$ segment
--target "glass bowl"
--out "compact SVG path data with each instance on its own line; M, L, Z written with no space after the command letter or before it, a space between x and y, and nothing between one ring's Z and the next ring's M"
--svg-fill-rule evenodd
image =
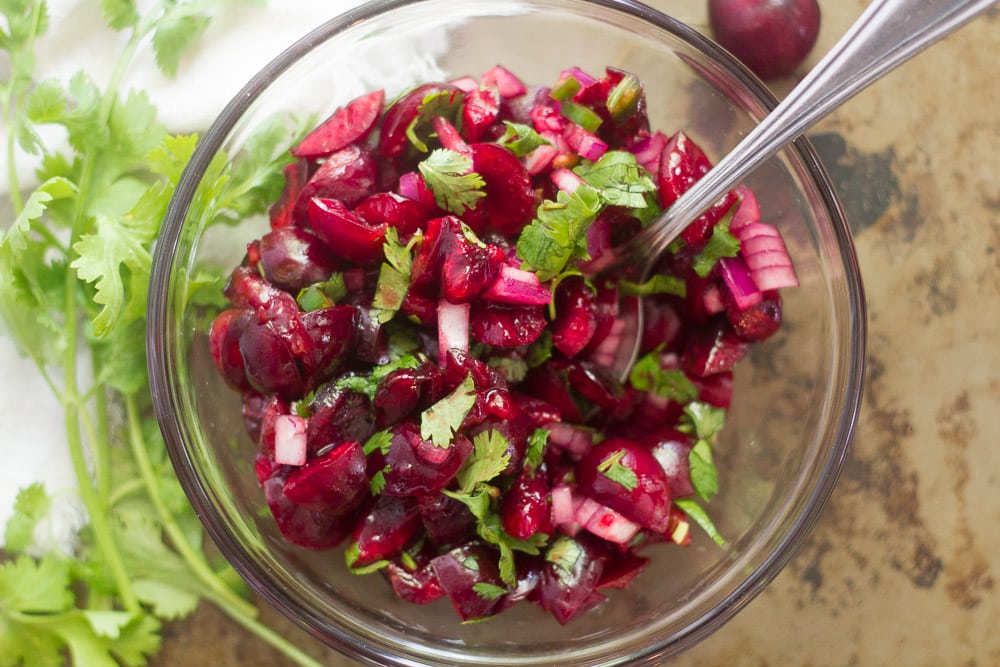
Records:
M776 102L766 88L723 50L691 28L643 4L622 0L403 0L371 2L322 25L290 47L251 80L202 137L176 189L157 245L149 296L148 337L149 370L157 416L180 481L213 540L256 593L315 636L356 660L374 665L616 665L657 663L702 639L741 609L775 577L812 525L835 485L855 428L863 377L866 337L864 295L850 233L833 188L809 142L802 139L757 170L746 182L756 193L767 221L781 228L802 285L785 291L784 327L738 366L732 407L716 451L721 491L707 507L730 546L723 550L698 531L690 547L654 546L651 564L629 590L613 591L607 603L562 626L534 605L519 605L484 623L461 624L446 600L420 607L397 599L382 578L349 574L340 551L309 553L282 540L268 513L253 471L255 446L245 434L238 394L226 387L210 360L206 328L214 311L192 295L203 272L227 273L242 260L248 241L266 230L266 215L255 215L237 225L209 225L205 209L218 168L240 169L254 131L275 118L321 118L363 92L384 87L388 97L417 83L479 74L500 63L529 83L551 84L568 65L599 73L609 64L633 73L646 85L651 126L669 133L683 129L715 159L733 146Z

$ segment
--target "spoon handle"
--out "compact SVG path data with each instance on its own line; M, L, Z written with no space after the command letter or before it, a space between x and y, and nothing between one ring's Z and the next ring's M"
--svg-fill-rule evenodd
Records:
M791 92L711 170L688 190L658 219L635 238L628 249L643 259L646 266L662 253L681 230L760 164L848 99L885 74L995 4L998 0L874 0L848 31Z

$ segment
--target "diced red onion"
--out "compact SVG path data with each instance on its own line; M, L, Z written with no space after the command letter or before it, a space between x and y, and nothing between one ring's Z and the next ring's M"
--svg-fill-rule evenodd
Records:
M522 158L522 162L527 172L533 176L545 171L550 165L555 157L560 153L556 146L549 144L543 144Z
M593 435L589 430L562 422L553 422L544 427L550 432L549 441L553 446L564 452L573 460L578 461L593 447Z
M508 99L522 95L527 92L527 87L518 77L504 67L497 65L482 75L481 82L484 86L495 85L503 98Z
M719 260L719 268L725 285L739 310L744 310L762 301L762 294L755 283L747 266L738 256L732 258L723 258Z
M608 217L598 217L590 226L587 231L587 240L588 254L592 259L578 262L578 268L585 274L595 274L609 266L615 259L614 253L610 252L611 248L611 225Z
M743 256L744 261L751 272L761 270L769 267L780 266L792 266L790 258L786 252L780 251L767 251L765 250Z
M555 106L545 105L536 105L529 110L529 115L533 122L536 131L544 136L548 133L556 133L561 135L568 122L560 113Z
M422 192L426 187L420 174L414 171L410 171L401 175L399 179L398 194L408 199L420 201Z
M735 189L738 200L730 225L730 231L735 233L735 231L751 223L755 223L760 221L760 211L759 204L754 193L747 186L740 184Z
M284 465L301 466L306 463L307 453L307 423L305 419L296 415L279 415L274 422L275 446L275 462Z
M615 544L623 545L629 542L642 527L611 508L599 504L597 508L583 526L587 531L599 537Z
M651 173L654 177L658 174L660 159L663 149L666 144L666 136L661 132L657 131L656 133L645 137L635 143L629 150L635 155L637 163Z
M750 272L754 282L761 291L775 290L787 287L796 287L799 283L796 274L792 266L771 266L760 270Z
M577 188L584 183L583 179L569 169L565 168L556 168L549 174L552 181L559 189L571 194L576 191Z
M576 66L572 66L563 70L560 74L559 79L560 82L570 77L574 78L584 87L592 84L596 82L596 80L593 76Z
M586 130L581 126L575 123L569 123L563 133L565 139L570 148L583 158L591 160L597 160L605 154L608 149L608 145L594 134Z
M787 252L785 244L781 237L775 236L760 235L745 240L741 242L741 253L746 256L763 251L774 251Z
M735 230L731 230L734 236L742 242L748 239L760 236L774 236L780 238L780 234L776 227L765 223L755 222L751 222Z
M448 350L458 350L466 354L469 349L469 325L470 303L454 304L443 298L439 300L437 309L438 327L439 363L443 366L447 358Z
M560 484L553 487L550 492L551 502L551 516L552 522L556 525L566 524L573 521L574 510L573 505L573 493L571 488L565 484Z
M474 78L470 76L464 76L452 80L450 83L464 92L467 93L477 90L480 86L479 82Z
M547 140L551 145L555 146L559 154L567 154L571 152L571 149L562 135L561 129L553 131L539 131L541 137Z
M599 503L588 497L582 495L574 494L574 521L584 527L590 519L601 507Z
M482 298L486 300L522 305L548 305L552 299L552 292L541 284L536 274L515 267L509 264L503 264L498 278L483 292Z

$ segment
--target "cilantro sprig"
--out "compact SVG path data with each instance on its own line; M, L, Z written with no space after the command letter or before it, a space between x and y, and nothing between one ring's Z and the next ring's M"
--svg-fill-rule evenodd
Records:
M448 149L440 148L431 152L429 156L418 164L418 168L426 183L434 195L437 205L444 210L459 215L476 206L478 200L486 196L484 178L474 171L472 157Z
M573 170L585 181L572 194L560 190L555 200L546 200L537 208L535 219L522 230L517 243L517 253L525 268L536 273L542 282L556 280L567 270L572 270L571 262L588 259L587 234L594 221L608 206L620 206L630 209L640 220L656 207L652 199L657 187L649 175L637 162L634 155L626 151L610 151L595 162L585 161Z
M236 573L209 560L201 525L179 486L152 415L145 359L145 311L152 247L168 202L198 137L170 134L144 92L122 90L121 79L139 50L149 47L165 75L177 73L184 52L209 26L211 0L162 0L140 4L130 0L101 0L107 27L123 34L125 44L108 80L99 82L83 71L66 81L36 80L34 45L49 26L45 0L13 0L0 4L0 47L11 74L0 83L0 113L7 135L8 185L13 223L0 237L0 314L17 347L32 359L64 408L65 443L89 522L73 554L34 554L31 536L52 509L52 497L40 484L21 489L6 529L6 559L0 566L0 665L62 665L70 658L79 665L143 665L160 650L163 624L191 613L203 600L211 603L301 665L318 665L303 651L261 623ZM223 158L211 165L190 209L210 224L233 221L264 210L278 193L288 131L275 123L261 128L245 145L241 162L228 166ZM35 158L37 185L31 189L15 157L19 150ZM219 285L221 275L184 275L192 299L200 286ZM46 142L54 126L68 141L68 148L56 150ZM88 362L94 373L84 376L77 371Z
M465 504L477 520L477 533L482 540L495 546L499 552L499 572L502 581L510 586L516 582L515 551L536 555L548 543L548 535L536 534L526 540L515 538L505 532L494 503L501 493L490 482L504 471L509 463L508 442L499 431L489 430L477 434L473 441L473 453L464 463L457 476L459 484L457 489L444 491L445 494Z

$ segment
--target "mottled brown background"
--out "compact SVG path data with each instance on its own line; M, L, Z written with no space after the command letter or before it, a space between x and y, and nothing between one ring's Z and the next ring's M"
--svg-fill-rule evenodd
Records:
M1000 570L1000 494L996 453L1000 447L1000 111L1000 10L996 9L861 94L810 133L839 187L854 230L869 301L870 348L868 385L854 451L831 502L812 534L776 581L729 624L673 663L680 666L770 667L839 665L988 666L1000 664L1000 613L995 578ZM154 667L286 667L284 659L206 606L192 618L167 628L164 648ZM823 53L862 11L864 0L821 0L823 24L816 55ZM353 665L265 609L264 620L333 667ZM702 0L692 0L689 21L704 24ZM774 84L779 95L795 81Z

